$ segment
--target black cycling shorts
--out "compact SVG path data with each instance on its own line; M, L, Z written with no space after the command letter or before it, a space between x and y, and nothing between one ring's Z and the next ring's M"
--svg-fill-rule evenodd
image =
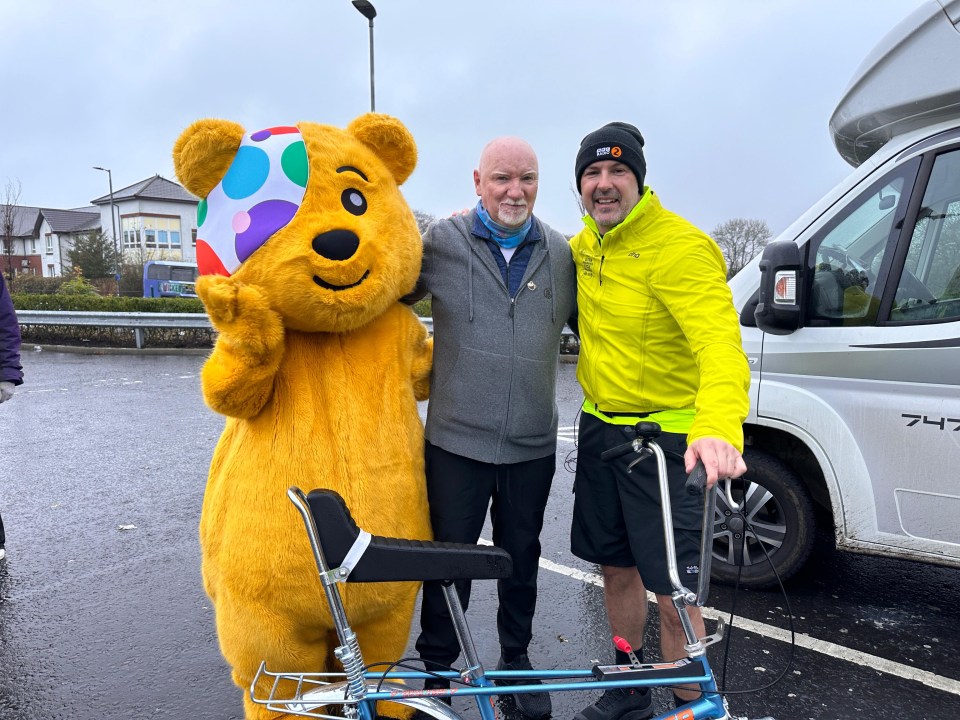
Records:
M581 413L575 481L575 498L571 535L571 550L577 557L596 564L619 567L637 566L645 587L656 594L669 595L673 592L667 568L661 508L655 458L651 456L639 463L628 473L626 467L638 457L634 452L604 463L599 456L604 450L620 445L634 437L633 427L607 423L588 413ZM678 570L681 583L695 593L699 577L700 538L703 504L702 495L691 495L685 489L686 474L682 455L686 449L685 435L663 432L656 440L664 452L670 489Z

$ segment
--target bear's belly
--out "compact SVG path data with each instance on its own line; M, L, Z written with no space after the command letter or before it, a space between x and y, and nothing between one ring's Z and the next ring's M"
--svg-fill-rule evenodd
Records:
M275 605L310 603L321 599L315 566L300 516L285 493L293 485L307 492L316 488L331 488L343 496L358 526L376 535L418 539L430 537L423 467L423 431L409 379L402 377L401 364L362 348L359 352L347 336L325 336L324 341L291 333L271 399L257 416L248 420L229 418L213 458L201 519L201 542L204 558L204 579L214 596L220 587ZM286 591L278 596L276 585L282 582Z

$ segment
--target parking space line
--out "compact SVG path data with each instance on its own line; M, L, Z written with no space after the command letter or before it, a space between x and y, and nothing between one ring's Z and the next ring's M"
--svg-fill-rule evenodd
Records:
M932 688L960 696L960 681L893 661L812 637L804 633L795 633L796 646L858 665L866 666L886 674L918 682ZM743 617L736 617L735 628L786 643L791 641L791 631ZM541 557L539 565L544 569L601 588L604 582L601 576L556 563ZM714 620L722 618L729 623L730 615L710 607L702 607L703 618ZM656 603L655 595L647 592L648 601ZM478 542L485 545L492 545L491 541L481 538Z

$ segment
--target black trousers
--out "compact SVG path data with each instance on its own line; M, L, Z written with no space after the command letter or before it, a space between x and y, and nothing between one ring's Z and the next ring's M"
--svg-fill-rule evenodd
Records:
M5 544L5 533L3 524L2 519L2 515L0 515L0 547L3 547Z
M430 515L435 540L474 544L480 536L489 504L493 530L493 544L507 551L513 559L513 575L497 582L499 603L497 626L501 647L525 652L532 636L532 622L536 605L540 544L539 537L556 463L555 455L515 464L490 464L453 454L426 442L425 459ZM421 611L421 631L416 647L421 657L451 667L461 653L439 581L424 582ZM471 581L456 581L456 588L464 611L469 606Z

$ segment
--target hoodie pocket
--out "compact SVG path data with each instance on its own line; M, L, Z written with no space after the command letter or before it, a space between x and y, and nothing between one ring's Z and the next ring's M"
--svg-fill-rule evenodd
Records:
M554 361L543 361L517 357L515 361L513 380L508 411L509 416L507 429L508 437L516 444L534 446L554 440L557 418L557 411L555 399L557 367Z
M477 431L499 432L506 412L510 365L509 358L493 353L462 347L458 354L456 362L442 386L435 392L431 392L430 405L446 423Z

